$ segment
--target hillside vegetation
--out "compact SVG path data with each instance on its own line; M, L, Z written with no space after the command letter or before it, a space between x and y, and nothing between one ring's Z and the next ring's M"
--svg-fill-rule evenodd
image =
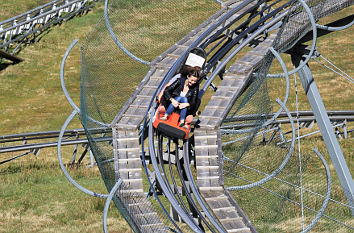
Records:
M76 189L66 179L59 167L56 148L42 149L37 158L33 154L0 166L0 232L102 232L102 216L104 204L104 200L89 196ZM9 66L0 72L0 135L51 130L59 130L72 110L63 93L60 83L60 64L66 50L74 39L84 40L87 33L91 31L103 14L103 2L98 2L94 8L86 16L76 17L69 21L52 27L44 33L38 43L27 46L17 55L25 60L18 64ZM67 61L65 69L66 84L69 92L75 103L79 105L80 85L80 65L79 48L72 51ZM107 193L97 168L89 169L84 166L69 169L70 174L82 185L97 192ZM23 0L9 1L0 2L0 20L6 19L50 1L28 1ZM110 211L108 223L120 226L120 232L130 231L128 225L116 211ZM64 163L69 162L74 147L63 149L63 154L70 157L64 157ZM0 161L22 153L12 153L0 154ZM70 124L70 128L82 128L80 121L76 119ZM78 154L81 155L83 148L78 147ZM84 160L84 165L89 162Z
M66 179L59 167L56 149L43 149L37 158L33 154L0 166L0 232L101 232L104 200L89 196L74 188ZM62 24L51 27L41 38L38 43L27 46L17 55L25 60L17 65L11 65L0 71L0 135L53 130L59 130L73 109L66 100L60 85L59 69L64 53L73 40L77 37L81 42L103 15L103 2L97 2L95 7L87 15L75 18ZM312 62L311 67L327 109L332 110L347 110L354 109L353 85L332 72ZM343 69L353 78L354 72L354 59L352 55L354 50L353 35L354 27L344 31L333 33L320 39L319 44L320 52L327 58ZM75 103L79 105L80 93L80 62L79 49L75 47L66 63L66 86ZM107 193L97 168L87 168L83 166L68 166L70 174L81 184L85 187L101 193ZM0 4L0 21L1 21L50 1L40 0L2 0ZM130 228L115 209L112 203L108 221L110 232L131 232ZM353 134L346 140L341 140L349 167L354 169ZM272 98L283 97L284 82L274 83L269 85ZM328 18L321 23L331 21L345 15L353 14L354 7L352 7L336 15ZM70 161L73 147L63 149L65 164ZM80 121L76 120L70 124L70 128L82 128ZM0 154L0 161L18 154L12 153ZM306 103L306 97L300 89L300 100ZM308 110L309 106L304 104L301 110ZM274 72L279 70L279 66L275 64ZM320 142L321 138L316 138L316 143ZM79 155L84 148L79 148ZM323 144L320 151L324 151Z

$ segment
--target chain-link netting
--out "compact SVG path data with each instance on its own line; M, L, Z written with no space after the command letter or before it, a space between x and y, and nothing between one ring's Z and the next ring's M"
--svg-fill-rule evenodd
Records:
M261 68L252 79L252 83L242 95L238 99L224 121L223 125L221 127L224 137L225 142L223 144L223 150L232 152L230 154L224 152L226 156L230 158L233 162L232 167L236 166L237 162L241 159L244 154L249 148L252 143L253 139L267 119L268 114L271 110L270 100L269 99L267 89L267 85L264 77L267 73L271 63L273 56L268 53L268 59L264 59ZM230 169L226 162L224 165L224 170Z
M81 45L82 70L81 91L81 109L80 116L87 133L92 151L106 185L108 191L111 190L117 180L114 164L114 157L112 143L97 141L90 132L99 126L105 125L109 127L113 120L136 89L151 67L137 61L151 62L191 31L220 9L220 5L211 0L194 1L190 0L172 0L166 1L144 0L115 0L109 2L107 18L103 16ZM175 228L164 214L156 199L149 198L139 195L135 196L129 191L129 187L124 185L113 200L134 231L150 231L140 227L147 223L153 225L162 223L165 225L157 228L159 232ZM148 219L144 214L148 211L144 208L146 201L158 213L159 217L152 213ZM149 186L145 178L143 178L144 192L148 191ZM168 210L167 200L162 200ZM189 228L180 227L186 233ZM144 217L139 220L139 215Z
M223 172L225 186L234 190L238 187L252 184L266 178L274 172L286 158L289 149L291 138L290 133L293 129L288 125L282 125L278 122L274 122L266 127L261 126L266 121L272 105L269 99L266 75L274 56L269 53L264 60L263 64L257 71L251 84L235 103L232 109L224 121L221 128L224 159ZM297 145L288 162L278 175L267 182L249 189L230 191L233 196L259 232L301 232L315 219L324 204L327 193L328 181L325 167L319 158L311 149L315 144L326 156L328 164L332 165L326 152L324 142L318 143L318 138L313 138L303 143L300 157ZM331 184L332 190L328 204L319 222L312 228L312 232L354 232L354 224L351 210L353 206L347 205L353 200L348 200L347 190L343 189L337 177L332 173L332 180ZM292 6L288 16L285 20L273 44L278 52L284 52L296 44L300 38L311 30L311 25L308 14L299 2L295 2ZM316 0L318 1L306 1L311 10L315 20L338 11L354 3L350 1ZM275 89L285 88L279 84Z
M81 108L81 120L87 132L91 148L108 190L112 189L117 179L115 170L112 144L96 140L91 131L102 125L109 126L148 72L150 67L135 60L126 53L128 51L147 63L152 61L214 13L220 8L216 1L208 0L197 1L187 0L150 1L146 0L114 0L109 3L108 18L111 31L107 27L107 20L103 17L81 45L82 57ZM274 56L269 52L253 76L252 81L241 97L237 100L228 115L222 127L223 152L225 156L224 169L225 186L243 185L258 181L271 173L282 163L288 150L287 144L277 145L281 137L271 143L266 138L280 132L273 128L268 132L262 125L266 122L272 106L268 94L266 76ZM259 232L297 232L310 223L321 207L326 191L326 174L322 165L315 155L309 153L302 156L301 175L298 157L293 155L287 165L277 177L261 186L248 190L231 192L255 225ZM123 185L113 200L134 231L145 231L140 227L146 221L158 224L163 223L161 230L175 229L161 209L158 202L126 191L129 187ZM272 45L280 52L287 50L311 29L308 15L300 3L293 5L287 21L279 32L277 41ZM339 182L332 185L336 191L332 194L330 202L320 224L316 225L315 230L329 229L328 233L341 228L344 232L354 225ZM350 5L354 1L315 0L307 1L316 19ZM149 202L160 217L147 220L134 217L146 212L145 205L132 205L130 204ZM113 33L124 48L119 48L116 41L111 37ZM182 224L178 224L184 233L189 230ZM148 191L149 185L144 179L144 191ZM162 198L164 206L168 206L167 200ZM303 189L302 194L298 188L302 185Z
M282 27L282 31L278 37L278 42L274 43L274 47L280 52L284 52L289 49L293 47L295 43L303 37L308 31L312 29L309 15L306 11L301 3L296 1L293 5L291 9L287 19ZM326 16L345 8L353 4L353 0L307 0L306 3L310 8L314 19L316 21L322 17Z

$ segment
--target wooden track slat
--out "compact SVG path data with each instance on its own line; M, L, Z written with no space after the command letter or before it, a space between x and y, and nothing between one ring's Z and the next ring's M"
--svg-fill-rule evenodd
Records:
M232 64L225 74L224 78L216 91L199 118L201 120L200 127L195 130L194 134L196 163L197 171L197 184L202 195L215 215L219 220L227 232L251 232L244 222L243 218L238 213L236 206L233 206L234 201L231 196L227 195L223 187L220 183L220 173L219 152L220 140L218 130L220 126L222 118L225 118L227 112L239 93L246 83L256 66L258 66L266 53L266 51L272 43L274 36L270 37L272 38L259 43L260 49L255 48L253 53L248 52L244 57ZM208 130L213 127L217 130Z
M245 226L236 209L220 184L220 174L218 145L221 145L218 135L219 125L230 105L235 99L235 93L245 85L245 81L251 73L256 65L260 62L267 49L271 46L273 39L268 39L258 45L260 49L256 49L246 57L233 64L225 74L224 78L218 88L200 117L201 122L200 129L195 130L195 150L197 169L197 179L198 187L203 196L227 231L228 232L249 232L249 228ZM193 31L156 60L153 64L154 68L150 75L132 100L130 105L117 122L116 126L118 131L125 131L126 135L118 136L117 142L118 146L117 153L123 156L118 161L122 176L128 177L124 182L128 182L128 186L131 190L138 190L142 194L142 186L140 182L141 172L141 162L139 152L140 148L128 142L133 141L138 142L138 129L144 117L147 103L149 103L152 95L164 76L168 70L184 51L187 47L193 43L200 34L208 28L208 24ZM154 232L167 231L162 222L154 223L151 221L156 217L150 202L148 201L140 203L140 211L137 211L135 217L143 219L140 222L142 228L149 232ZM141 211L144 207L147 210L145 215ZM209 21L209 25L217 20L214 19ZM132 205L131 208L136 208L138 205ZM133 156L138 159L129 160ZM129 135L132 131L136 136ZM234 3L233 7L240 3ZM131 139L126 138L135 138L135 140ZM237 17L236 13L233 17Z

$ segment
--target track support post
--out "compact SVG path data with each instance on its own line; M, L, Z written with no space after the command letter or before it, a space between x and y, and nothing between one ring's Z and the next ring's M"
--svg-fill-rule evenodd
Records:
M303 68L298 71L299 76L303 87L314 114L316 120L318 124L320 131L325 143L329 154L336 171L338 177L341 184L351 210L352 215L354 216L354 183L350 172L342 151L332 127L326 110L312 74L310 69L307 63ZM292 61L295 66L299 65L303 55L296 54L292 54Z

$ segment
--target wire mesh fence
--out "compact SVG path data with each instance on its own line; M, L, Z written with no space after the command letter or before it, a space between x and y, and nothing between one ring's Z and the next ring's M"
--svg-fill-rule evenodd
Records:
M181 1L174 0L168 1L115 0L109 2L107 18L102 17L93 30L87 35L86 40L81 43L81 58L82 62L81 71L81 79L80 117L89 139L91 148L107 188L111 190L117 179L114 164L113 148L111 144L95 141L90 131L99 125L109 125L136 89L151 67L141 63L127 54L131 54L140 59L149 63L213 14L220 9L220 5L210 0L198 1L185 0ZM156 199L146 197L129 192L129 187L125 185L126 191L120 191L113 200L122 214L135 231L147 232L150 230L140 227L148 222L158 224L162 222L164 226L157 231L168 231L175 228L164 213ZM137 216L145 214L144 203L149 203L159 216L151 215L149 219L141 219ZM149 192L149 185L144 177L144 191ZM190 231L184 226L180 226L184 233ZM168 208L168 202L162 197L163 204ZM121 48L116 45L120 42Z
M255 226L258 232L301 232L312 222L319 213L325 201L328 185L331 185L332 190L328 204L322 216L311 231L316 232L350 232L354 230L354 224L351 211L353 207L348 205L347 194L348 190L344 190L336 176L323 142L318 142L320 138L313 138L301 143L301 152L297 150L298 145L286 165L276 177L265 183L250 189L230 191ZM274 105L269 100L268 91L264 74L268 72L269 66L264 66L256 72L261 78L255 81L234 104L234 111L230 111L228 118L234 118L240 115L253 115L250 119L237 121L237 126L244 126L235 130L225 130L222 138L224 159L223 169L225 186L229 187L248 185L259 181L270 175L284 160L289 150L290 143L280 146L279 142L283 140L274 127L271 131L262 126L267 115ZM309 15L305 12L304 7L297 2L292 6L288 16L284 22L273 45L279 51L284 52L293 46L300 38L311 30ZM321 17L332 13L347 6L349 2L329 1L306 1L316 21ZM325 168L321 161L311 149L315 145L320 147L330 167L332 175L332 182L328 184ZM275 140L270 143L267 139L271 134L276 134ZM226 128L235 123L225 122L222 126ZM262 85L255 85L260 80L264 80ZM273 60L272 56L268 54L268 59ZM290 126L282 129L291 130ZM290 141L288 134L285 140ZM254 93L251 88L257 89Z
M108 18L112 31L107 30L107 20L103 17L81 45L82 71L80 117L89 138L91 148L108 190L112 188L117 181L112 144L95 141L90 132L99 126L110 124L136 89L150 67L135 60L118 47L112 36L112 32L126 50L148 63L152 61L181 38L204 21L221 7L216 2L208 0L200 1L185 0L157 1L113 0L109 4ZM279 176L262 185L248 190L230 191L260 232L294 232L301 231L314 219L322 205L326 191L326 174L321 163L313 153L305 154L301 157L301 175L300 171L299 158L295 152ZM271 173L282 163L289 148L276 145L276 141L269 145L265 140L267 134L262 127L272 109L272 104L269 98L266 76L274 58L272 54L268 53L261 66L255 74L250 84L242 96L236 101L227 118L243 115L252 115L256 117L240 122L248 126L239 131L224 134L222 138L224 144L223 151L226 159L224 163L224 181L226 186L243 185L258 181ZM354 229L350 209L346 204L345 197L339 183L335 180L332 189L337 190L333 193L324 215L315 227L315 231L338 230L345 232ZM288 18L280 32L274 46L279 51L284 51L291 47L299 38L310 30L309 17L300 4L294 4ZM174 229L155 199L148 199L142 196L136 196L132 193L120 192L114 200L116 205L132 226L136 227L136 231L143 231L140 227L143 221L133 217L138 213L144 213L143 209L133 209L129 205L149 201L157 212L167 230ZM336 11L327 7L331 1L307 1L317 20L327 11ZM287 27L287 25L300 23L301 27ZM349 3L344 1L337 8L343 8ZM143 191L148 191L149 185L145 182ZM162 199L163 205L168 206L167 200ZM189 230L182 225L183 233ZM223 127L232 124L224 122Z

